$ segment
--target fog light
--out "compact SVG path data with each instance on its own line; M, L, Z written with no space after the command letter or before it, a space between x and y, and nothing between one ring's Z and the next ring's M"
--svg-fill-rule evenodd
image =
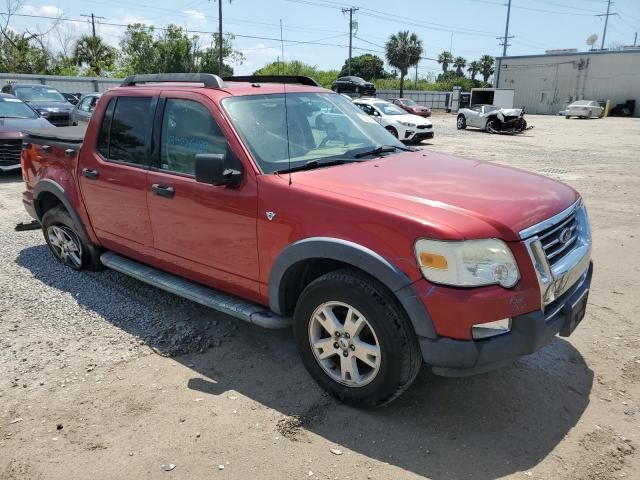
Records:
M504 334L510 332L511 328L511 319L509 318L499 320L475 325L472 328L472 338L476 340L481 339L487 338Z

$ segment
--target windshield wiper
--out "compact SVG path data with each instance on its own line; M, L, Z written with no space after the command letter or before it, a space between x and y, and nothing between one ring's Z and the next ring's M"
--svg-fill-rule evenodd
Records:
M373 149L360 152L353 155L354 158L359 158L371 155L378 155L384 153L390 153L396 150L407 151L415 151L415 149L410 148L391 145L381 145Z
M363 161L353 158L340 158L336 159L332 159L325 161L315 160L311 160L303 164L288 168L275 171L276 174L296 172L296 171L309 170L321 167L339 165L347 163L358 163Z

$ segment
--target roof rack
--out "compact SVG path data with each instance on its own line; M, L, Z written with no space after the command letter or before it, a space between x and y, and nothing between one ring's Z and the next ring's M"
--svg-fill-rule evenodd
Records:
M224 77L224 81L235 82L264 83L289 83L320 87L321 86L317 81L310 77L295 75L267 75L263 76L257 75L250 75L248 76L234 76Z
M129 76L122 82L121 87L134 86L141 83L202 83L205 87L214 88L224 88L224 81L218 76L214 74L202 73L165 73L163 74L144 74Z

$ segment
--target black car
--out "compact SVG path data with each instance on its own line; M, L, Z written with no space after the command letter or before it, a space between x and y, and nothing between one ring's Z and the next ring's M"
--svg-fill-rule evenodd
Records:
M338 93L356 94L360 96L366 95L367 96L371 96L375 95L376 91L375 85L359 77L353 76L347 76L345 77L341 77L332 83L331 89Z
M55 126L70 126L70 114L73 107L57 89L41 84L25 84L15 83L6 85L2 88L2 92L14 95L26 103Z

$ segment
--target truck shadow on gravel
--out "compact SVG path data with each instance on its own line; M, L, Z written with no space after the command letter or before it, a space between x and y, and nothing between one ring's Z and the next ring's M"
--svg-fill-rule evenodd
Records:
M23 249L15 262L31 272L36 280L73 296L80 306L143 341L158 353L189 367L197 374L183 386L202 395L225 396L235 392L283 414L278 421L264 427L292 442L317 442L310 433L327 439L326 452L328 463L341 463L339 458L332 458L329 448L352 450L375 460L433 479L492 479L532 469L551 452L580 419L588 404L594 376L578 351L568 342L558 338L540 352L499 370L471 378L448 379L435 376L425 367L412 387L392 404L381 408L360 410L346 406L330 398L314 383L301 364L290 331L265 331L161 291L113 271L78 273L56 263L44 244ZM378 463L360 462L361 477L381 478Z

